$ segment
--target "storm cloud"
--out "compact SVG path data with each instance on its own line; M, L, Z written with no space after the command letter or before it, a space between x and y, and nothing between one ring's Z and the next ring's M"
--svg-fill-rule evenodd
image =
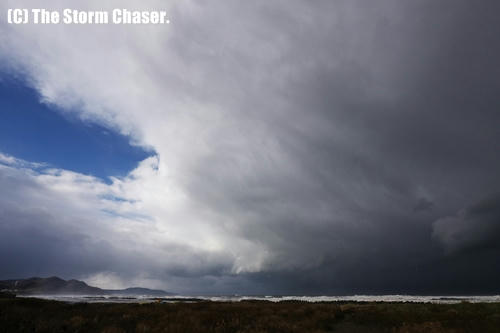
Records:
M140 4L108 1L104 7L157 8L169 11L169 26L11 26L2 21L0 55L3 72L16 76L37 90L41 100L59 112L78 115L82 121L99 123L130 137L131 143L154 150L156 154L140 163L128 176L105 183L93 177L0 155L0 227L7 242L2 242L0 254L7 262L2 278L45 274L84 278L95 283L135 283L184 292L291 293L449 293L498 292L500 273L498 239L500 175L500 125L499 6L496 1L315 1L220 1L213 3L194 1L147 1ZM20 4L8 1L0 5L1 11ZM86 1L81 8L93 8L102 2ZM34 2L22 1L25 7L36 7ZM60 8L60 2L43 5ZM21 254L12 261L13 251Z

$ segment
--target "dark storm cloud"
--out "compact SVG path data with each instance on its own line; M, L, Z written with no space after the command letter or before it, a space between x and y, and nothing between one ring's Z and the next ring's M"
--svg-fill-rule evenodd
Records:
M192 137L182 149L190 153L178 179L192 204L192 211L206 213L206 225L234 236L234 243L245 240L260 247L265 255L262 265L246 265L247 257L235 250L239 244L227 243L220 252L208 253L180 244L166 244L162 250L181 260L171 262L171 256L157 262L149 259L159 255L145 245L142 251L105 250L98 256L83 235L66 230L32 229L26 221L38 217L42 226L57 214L39 214L32 210L12 210L5 195L1 227L13 235L1 254L7 256L11 247L23 254L18 265L10 261L12 275L39 258L50 269L56 263L77 262L80 256L88 263L84 268L68 267L68 272L80 274L111 270L127 278L137 271L148 271L149 277L186 290L250 293L446 293L497 292L500 275L498 239L499 198L490 194L500 191L500 111L500 42L500 22L497 17L500 7L495 1L385 1L253 2L220 2L209 5L195 1L189 11L173 8L172 35L168 45L187 65L173 75L159 56L147 55L143 64L149 81L158 82L161 89L194 99L201 104L230 111L215 119L223 124L203 142L202 152ZM161 159L177 156L171 146L164 147L165 137L151 139ZM70 251L54 255L57 242L66 242L60 247L81 249L81 256ZM235 272L232 261L240 261L251 269ZM208 122L198 128L200 137L215 126ZM192 234L198 230L181 220ZM105 242L96 244L97 249L111 246Z
M1 274L2 279L21 277L28 275L44 276L59 275L65 277L69 277L86 273L90 271L97 271L106 269L113 259L109 257L111 246L103 242L97 244L83 235L69 230L63 230L53 223L57 220L44 210L15 208L2 202L0 206L0 258L3 266ZM101 253L109 253L104 258Z
M286 155L290 168L275 169L272 159L256 161L258 172L249 176L260 187L246 187L229 174L219 175L226 161L237 158L234 153L219 152L216 160L208 160L197 170L203 177L192 179L191 192L210 204L248 221L238 226L246 238L260 240L273 254L264 272L252 276L268 290L280 288L285 292L315 291L328 290L337 292L359 290L371 291L466 292L471 290L494 291L495 285L480 286L480 279L465 271L471 257L455 257L451 263L444 259L440 242L449 243L448 237L458 232L480 245L492 242L491 233L495 225L491 219L479 224L472 218L460 217L443 220L438 218L456 211L471 201L477 201L500 187L498 147L500 116L498 112L500 77L497 73L500 50L496 38L500 32L500 25L494 14L500 7L493 3L442 2L379 2L371 7L352 2L343 6L336 3L324 11L335 17L337 25L328 26L328 18L317 12L312 13L315 28L306 25L306 34L298 32L305 27L297 23L286 27L295 40L286 61L297 66L297 73L285 83L284 93L289 100L286 111L280 113L265 107L259 116L261 121L272 121L271 130ZM492 276L499 276L500 270L490 252L474 256L474 268L484 265ZM255 93L265 101L273 81ZM272 26L273 35L283 33L280 24ZM343 15L344 11L357 10L358 17ZM313 59L311 66L302 67L300 60ZM253 148L260 152L267 148L264 144ZM320 30L327 25L329 34ZM447 285L448 278L457 281Z
M491 248L498 249L500 237L500 195L496 194L459 211L456 215L442 218L438 220L434 223L434 236L442 242L448 252L479 250Z

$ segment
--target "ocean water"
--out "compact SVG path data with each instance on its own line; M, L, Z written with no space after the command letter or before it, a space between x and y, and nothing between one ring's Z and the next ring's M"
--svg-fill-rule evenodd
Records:
M90 296L74 295L32 295L28 296L17 296L20 297L37 298L75 303L85 302L90 303L138 303L161 302L171 303L176 302L195 302L202 301L225 302L238 302L248 300L257 300L274 302L287 301L326 302L401 302L424 303L451 304L463 302L478 303L489 303L500 302L500 295L488 296L425 296L403 295L379 295L375 296L369 295L337 296L172 296L162 297L140 296L112 296L108 295L98 296L94 295Z

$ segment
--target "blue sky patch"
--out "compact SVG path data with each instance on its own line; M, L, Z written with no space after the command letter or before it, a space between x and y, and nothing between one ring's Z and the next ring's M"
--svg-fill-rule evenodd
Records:
M129 138L102 126L81 121L74 117L66 116L44 104L40 103L38 94L34 90L11 78L3 76L0 80L0 152L29 161L48 163L54 167L60 168L98 177L109 183L108 176L124 176L141 161L155 153L129 144Z

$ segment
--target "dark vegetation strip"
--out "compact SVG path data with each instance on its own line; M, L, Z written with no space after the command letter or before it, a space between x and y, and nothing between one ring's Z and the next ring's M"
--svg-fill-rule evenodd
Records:
M80 303L72 304L61 302L27 298L15 298L4 295L0 297L0 332L102 332L106 333L131 332L238 332L242 333L259 332L460 332L500 332L500 303L463 303L450 305L403 303L310 303L298 301L288 301L276 303L264 301L224 302L168 303L126 304Z

